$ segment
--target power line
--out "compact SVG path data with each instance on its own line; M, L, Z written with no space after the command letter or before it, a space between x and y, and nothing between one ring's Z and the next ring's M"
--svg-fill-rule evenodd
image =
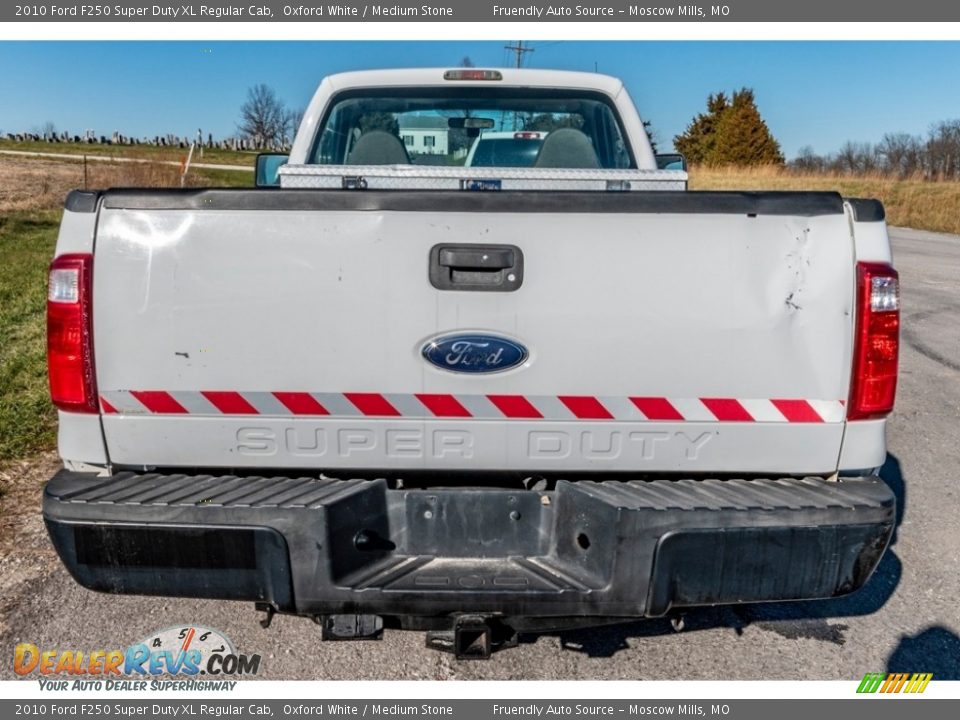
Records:
M508 45L504 46L507 51L515 53L516 57L516 68L521 68L523 63L523 56L527 53L533 52L534 48L528 46L524 47L524 41L520 40L514 45Z

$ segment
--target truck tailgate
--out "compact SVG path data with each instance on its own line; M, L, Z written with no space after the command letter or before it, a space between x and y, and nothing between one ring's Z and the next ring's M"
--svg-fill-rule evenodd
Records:
M839 196L827 193L582 193L286 191L109 192L101 199L95 244L94 283L94 351L106 442L111 462L118 465L245 468L500 470L551 473L583 471L828 474L837 468L848 391L853 323L854 260L850 224ZM516 247L523 253L523 279L515 289L491 292L439 289L430 282L431 249L440 244ZM526 361L500 373L463 374L433 366L421 354L431 340L465 331L507 339L528 350Z

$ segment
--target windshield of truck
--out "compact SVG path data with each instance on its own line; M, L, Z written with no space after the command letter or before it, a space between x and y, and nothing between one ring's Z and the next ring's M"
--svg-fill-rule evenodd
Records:
M483 133L473 143L465 161L465 166L488 167L533 167L547 133L536 131L517 131L505 133Z
M334 98L321 122L310 157L312 165L397 165L616 169L635 168L617 114L607 98L599 94L564 90L547 90L457 87L436 90L373 89L348 92Z

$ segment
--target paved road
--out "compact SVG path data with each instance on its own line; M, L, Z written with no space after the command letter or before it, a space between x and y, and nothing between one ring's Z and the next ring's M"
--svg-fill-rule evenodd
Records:
M9 652L15 641L31 641L50 648L108 648L137 639L156 629L183 623L199 623L225 631L241 651L262 653L264 676L277 679L447 679L567 679L852 679L870 671L924 671L960 680L960 511L960 238L906 230L894 230L895 253L904 288L905 344L897 412L890 424L890 456L883 473L900 497L902 517L891 548L867 588L843 600L698 611L688 616L686 631L676 634L665 621L647 621L609 628L526 638L521 647L500 653L488 662L456 662L449 656L425 649L420 633L388 632L383 642L321 644L319 629L305 618L277 617L271 630L260 629L251 605L219 602L106 596L82 590L51 557L41 528L24 529L20 555L7 559L40 575L35 581L24 581L4 600L7 629L0 634L0 647ZM1 663L0 672L11 675L9 663Z

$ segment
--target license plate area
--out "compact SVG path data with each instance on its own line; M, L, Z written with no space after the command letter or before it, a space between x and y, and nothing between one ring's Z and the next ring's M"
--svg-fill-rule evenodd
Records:
M407 493L405 499L406 528L405 551L410 554L452 557L507 557L512 555L533 556L544 554L549 550L546 528L552 527L552 506L543 504L541 493L486 490L471 491L439 492L420 491Z

